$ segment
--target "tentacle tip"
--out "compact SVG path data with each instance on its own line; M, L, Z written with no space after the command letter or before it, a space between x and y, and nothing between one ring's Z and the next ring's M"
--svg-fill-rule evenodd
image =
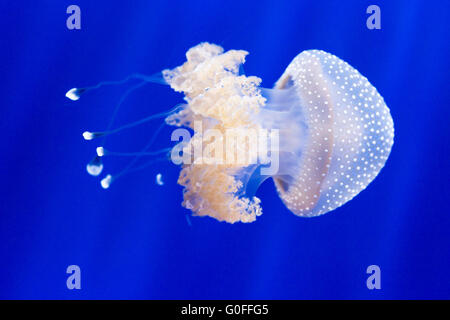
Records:
M103 169L103 165L101 162L97 163L90 162L86 167L87 172L92 176L97 176L101 173Z
M97 147L96 150L96 152L99 157L103 157L105 154L105 150L104 148L100 146L101 147Z
M164 185L164 183L162 179L162 174L160 173L159 172L156 176L155 180L157 185L162 186Z
M85 89L73 88L69 90L68 90L65 95L67 98L73 101L75 101L79 99L81 94L84 90Z
M102 188L107 189L109 188L110 184L111 184L113 179L111 175L109 173L106 177L101 180L101 184Z
M86 140L92 140L94 138L94 134L92 132L86 131L84 132L83 133L83 138Z

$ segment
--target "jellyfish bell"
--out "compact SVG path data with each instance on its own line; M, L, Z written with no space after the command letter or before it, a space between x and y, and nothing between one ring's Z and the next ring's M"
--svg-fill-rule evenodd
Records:
M242 74L242 67L248 52L241 50L224 51L222 47L208 43L202 43L186 51L186 63L175 68L162 71L160 77L134 75L135 79L142 81L137 87L149 82L165 83L174 90L184 94L185 103L165 113L158 114L112 130L110 121L107 131L83 133L86 140L103 139L92 162L90 174L98 175L103 168L100 158L112 155L137 157L119 174L105 176L100 183L104 189L109 188L112 182L124 174L141 168L135 166L136 159L144 155L153 156L163 153L175 154L168 148L158 151L148 151L160 129L156 130L148 145L141 152L133 153L112 152L103 148L106 136L141 123L163 117L167 125L190 128L193 135L172 149L181 149L184 155L178 182L184 188L182 205L196 216L209 216L229 223L254 221L262 214L261 201L256 195L257 188L268 178L273 178L279 196L290 211L299 216L308 217L321 215L337 208L350 200L365 188L374 179L386 162L393 144L394 131L392 118L384 101L375 88L355 69L334 55L318 50L303 51L292 61L272 89L260 87L261 78ZM67 93L70 99L90 90L98 85ZM236 161L243 152L245 161ZM121 84L125 81L116 81L108 84Z
M289 184L285 184L283 179L274 176L275 185L282 200L291 211L300 216L316 216L326 213L339 207L350 200L367 187L380 171L388 158L393 144L394 132L393 121L388 108L381 96L365 77L347 63L333 55L319 50L309 50L301 53L294 59L277 82L275 86L279 93L292 87L298 95L298 103L293 111L301 113L307 130L302 151L297 161Z

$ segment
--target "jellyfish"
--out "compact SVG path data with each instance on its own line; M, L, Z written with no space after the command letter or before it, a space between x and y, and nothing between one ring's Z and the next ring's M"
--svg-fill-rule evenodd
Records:
M135 123L97 133L85 132L83 136L88 140L109 135L143 122L164 117L164 124L176 127L176 137L183 137L183 141L173 147L161 150L148 151L157 134L142 151L130 154L136 157L148 156L154 157L163 153L182 168L177 182L184 188L182 206L190 210L194 216L207 216L230 223L255 221L262 213L261 200L257 196L257 190L264 181L271 178L282 201L289 211L300 217L320 216L345 204L367 187L385 165L393 145L394 135L393 121L386 103L373 85L352 66L332 54L319 50L305 50L295 57L272 88L262 88L260 77L244 75L242 66L249 52L242 50L225 50L220 46L205 42L188 49L184 64L174 68L163 70L159 76L135 76L142 84L150 82L165 84L184 95L184 102L165 113L150 116ZM87 168L92 175L99 175L103 169L101 158L106 155L128 155L123 153L107 151L99 145L96 156ZM133 161L124 171L115 176L108 175L102 179L102 186L107 187L121 174L135 170ZM94 87L70 89L66 96L74 101ZM179 130L186 127L194 134L186 138ZM147 163L153 164L156 158Z

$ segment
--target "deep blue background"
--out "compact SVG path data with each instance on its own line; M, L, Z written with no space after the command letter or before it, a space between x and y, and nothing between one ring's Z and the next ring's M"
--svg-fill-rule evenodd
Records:
M1 132L0 185L0 298L157 298L217 299L390 298L450 298L449 135L449 1L443 1L188 1L2 1L0 5L0 128ZM182 189L175 183L180 169L169 163L163 163L123 178L106 191L101 189L96 179L86 174L85 165L93 156L96 144L83 141L81 134L84 130L97 130L105 128L114 105L127 87L104 88L73 103L63 96L70 87L96 84L100 81L120 79L134 72L150 74L183 63L185 50L202 41L217 43L228 49L244 49L250 52L245 67L246 74L261 76L264 86L271 87L292 59L303 50L316 48L331 52L354 66L375 85L390 107L395 125L395 144L386 166L372 184L355 199L331 213L312 219L302 219L289 212L278 198L272 182L267 180L258 191L265 212L255 223L230 225L207 218L192 218L190 227L185 216L189 212L181 207ZM123 106L116 124L124 123L173 107L182 97L164 86L148 85L134 93ZM116 136L107 143L109 148L119 150L137 150L146 143L159 121ZM82 30L72 32L66 28L66 7L71 4L80 5L82 14ZM366 267L372 264L381 266L382 290L369 291L366 287ZM66 289L66 266L78 264L82 271L82 290ZM378 3L382 14L382 30L366 29L366 7ZM105 172L116 172L125 165L124 159L112 158L105 161ZM165 184L162 188L153 182L158 171L163 174ZM160 144L168 147L170 130L166 130L161 137Z

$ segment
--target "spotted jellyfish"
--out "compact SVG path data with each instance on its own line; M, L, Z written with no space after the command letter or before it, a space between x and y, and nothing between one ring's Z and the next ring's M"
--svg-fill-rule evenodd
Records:
M193 216L207 216L230 223L241 222L252 222L262 214L261 201L255 194L261 183L269 178L273 179L279 196L287 208L296 215L302 217L320 216L345 204L367 187L385 165L393 145L394 133L393 121L386 103L373 85L352 66L332 54L319 50L307 50L302 52L290 63L273 88L260 87L261 78L243 75L242 68L248 52L241 50L224 51L222 47L208 43L202 43L186 51L186 63L153 76L133 75L122 81L101 83L96 86L70 89L65 96L72 100L78 100L80 95L104 85L122 84L133 78L139 80L138 87L150 82L170 85L173 90L184 94L184 103L165 113L153 115L116 129L111 129L112 120L106 131L83 133L84 138L89 140L107 136L138 124L158 118L164 118L167 125L191 128L195 134L183 144L182 150L192 161L182 162L178 183L184 187L182 206L192 211ZM277 154L277 171L269 174L265 170L270 163L262 161L249 163L215 162L198 161L205 155L192 152L209 129L224 134L230 130L239 128L262 130L276 130L278 139L268 149L268 154ZM141 168L134 166L137 158L145 155L153 156L176 149L172 148L151 152L147 151L161 127L159 127L146 147L140 152L129 154L107 151L101 144L97 149L97 154L86 168L91 175L99 175L103 168L101 157L108 155L132 155L136 157L123 171L115 175L108 175L100 182L105 189L120 176ZM238 147L250 152L253 143L247 141ZM129 93L137 87L133 87L122 98L113 114ZM203 152L209 146L200 145Z

